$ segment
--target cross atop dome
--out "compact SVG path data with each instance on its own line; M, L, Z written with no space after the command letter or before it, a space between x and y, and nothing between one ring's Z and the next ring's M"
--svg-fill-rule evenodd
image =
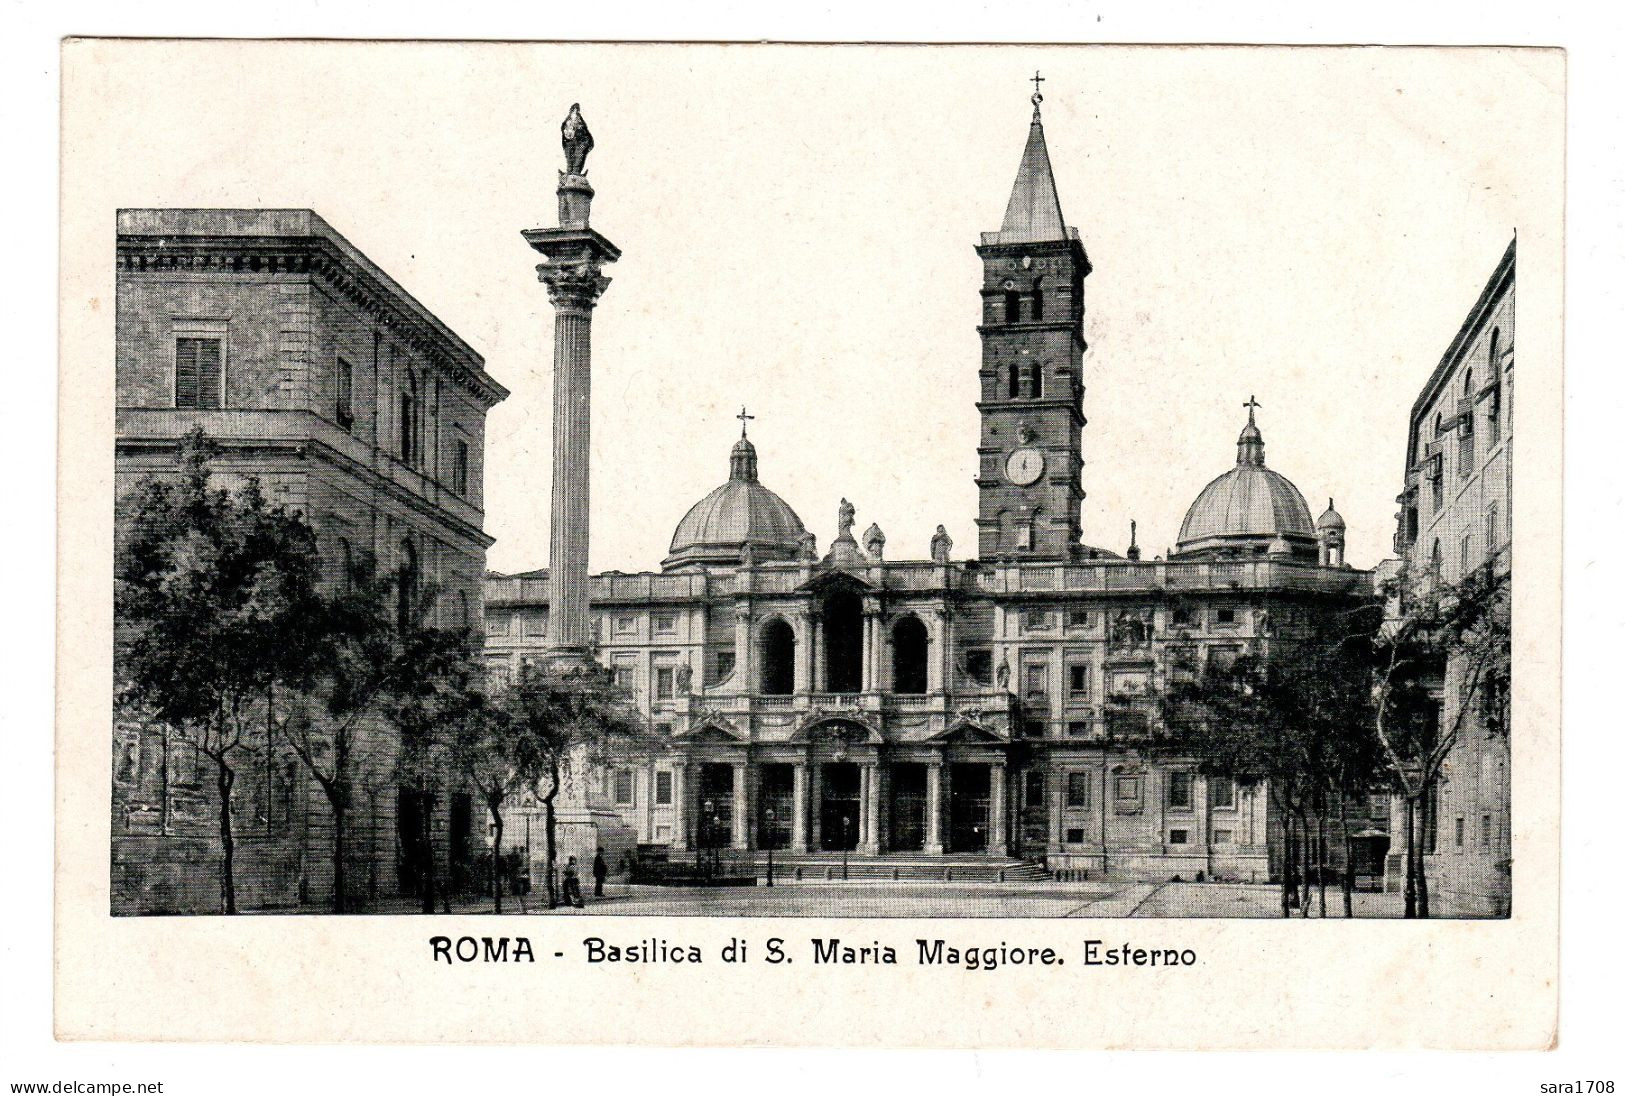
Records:
M1242 405L1248 409L1248 420L1238 440L1238 447L1237 464L1264 466L1264 446L1262 436L1255 422L1255 410L1262 406L1251 394L1248 400Z
M747 427L748 421L753 421L755 417L747 413L746 408L742 405L740 413L736 417L741 423L741 439L747 437Z

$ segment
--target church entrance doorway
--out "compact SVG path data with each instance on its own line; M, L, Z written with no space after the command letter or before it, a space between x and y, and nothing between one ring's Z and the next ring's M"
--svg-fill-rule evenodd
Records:
M732 764L702 764L699 769L696 802L697 815L696 834L698 848L702 850L715 850L729 847L732 842L733 796L733 782L734 770Z
M794 768L787 764L767 764L759 767L757 826L759 848L781 850L790 848L794 816Z
M857 849L859 835L859 819L861 779L859 765L852 763L832 763L823 766L821 776L822 794L820 808L820 845L824 851L848 851Z
M950 852L985 852L989 845L991 790L990 766L985 764L953 764L950 770Z
M918 852L924 850L926 827L926 768L924 764L907 763L891 766L890 771L890 788L888 817L890 821L890 848L894 851Z

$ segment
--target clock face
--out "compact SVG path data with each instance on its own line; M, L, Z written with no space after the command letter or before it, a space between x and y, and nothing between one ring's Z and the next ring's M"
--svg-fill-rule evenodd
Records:
M1006 464L1006 475L1010 482L1019 486L1026 486L1035 482L1043 473L1045 464L1043 455L1039 450L1029 447L1014 449L1009 455Z

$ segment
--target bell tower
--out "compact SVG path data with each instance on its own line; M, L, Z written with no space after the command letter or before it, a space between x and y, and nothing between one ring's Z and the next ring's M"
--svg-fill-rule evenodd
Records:
M1035 89L1029 134L1000 231L982 234L977 251L983 262L980 391L978 555L985 560L1004 558L1063 561L1082 554L1080 525L1083 411L1082 357L1087 347L1083 334L1084 280L1092 270L1077 230L1064 224L1039 111L1043 96Z

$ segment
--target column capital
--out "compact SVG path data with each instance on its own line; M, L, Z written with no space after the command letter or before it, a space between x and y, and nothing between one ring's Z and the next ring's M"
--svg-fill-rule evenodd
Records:
M593 308L598 298L607 289L611 279L602 273L602 265L593 259L585 259L575 262L537 264L538 280L546 286L550 301L556 310L585 312Z

